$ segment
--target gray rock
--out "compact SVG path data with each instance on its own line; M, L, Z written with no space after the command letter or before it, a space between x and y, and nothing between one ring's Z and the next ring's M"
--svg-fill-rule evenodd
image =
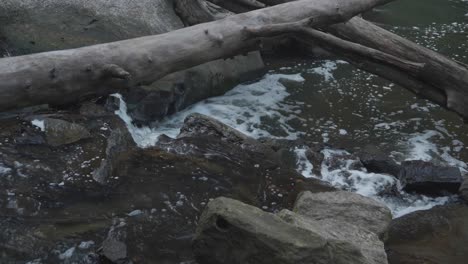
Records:
M200 219L193 245L194 253L199 263L209 264L220 263L258 264L318 263L350 264L355 263L386 263L386 256L383 249L383 245L373 233L363 230L358 230L354 235L364 236L375 242L374 249L380 253L378 260L368 254L358 245L354 245L345 237L331 229L324 227L322 223L308 219L289 211L283 211L278 215L267 213L259 209L228 198L217 198L209 203ZM349 231L346 235L350 235Z
M278 157L274 151L269 147L231 127L226 125L215 119L198 113L194 113L186 117L184 123L177 138L192 137L204 137L209 136L217 138L223 141L240 147L255 153L274 163L277 162Z
M0 35L8 45L22 54L27 53L33 53L53 50L73 48L148 35L161 34L184 26L174 11L171 0L96 0L92 1L84 0L3 0L0 4L0 22L2 26L0 30Z
M369 145L365 147L363 151L361 151L358 155L362 163L369 172L384 174L389 174L398 177L400 169L399 165L387 155L381 151L378 147Z
M93 179L97 182L104 185L111 175L119 156L119 155L135 146L132 138L128 131L129 130L116 129L111 131L111 133L107 140L107 144L105 154L105 158L101 161L101 165L96 169L92 172Z
M394 264L462 264L467 263L468 255L467 244L468 246L468 207L465 205L447 205L435 207L429 210L415 212L393 220L390 226L388 234L388 238L385 245L388 256L389 263Z
M74 143L82 139L88 138L91 136L89 131L84 127L78 124L69 122L63 120L57 119L47 118L44 120L46 139L48 144L55 147L69 144Z
M283 210L279 214L280 217L287 222L296 226L300 226L318 233L323 237L331 241L339 241L343 243L348 243L356 247L356 251L363 255L366 260L360 263L369 263L382 264L387 263L387 258L384 247L384 244L375 233L348 222L343 222L342 219L336 219L330 218L319 220L315 220L303 215L298 214L287 210ZM349 253L337 251L334 255L343 254L349 254Z
M372 199L355 193L344 191L338 191L334 192L326 192L318 193L304 192L299 195L294 207L294 212L300 214L316 221L332 219L338 222L347 223L356 227L370 231L382 237L386 232L392 218L390 210L384 205Z
M101 255L108 259L113 263L128 263L127 246L125 242L127 238L127 234L125 224L122 222L118 223L115 223L110 229L108 233L107 237L103 242L101 250Z
M439 166L429 162L414 160L416 161L407 161L403 162L400 172L399 177L404 190L411 192L415 192L433 196L438 196L445 193L443 192L457 193L463 180L462 176L459 169L455 167L451 167Z

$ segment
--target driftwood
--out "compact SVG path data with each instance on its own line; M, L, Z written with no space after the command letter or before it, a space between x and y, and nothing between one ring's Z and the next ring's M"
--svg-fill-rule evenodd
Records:
M109 94L120 89L153 82L170 73L198 65L205 62L228 57L254 49L259 40L244 31L248 27L258 27L281 23L294 22L309 18L312 26L323 26L346 21L358 14L379 5L387 3L392 0L300 0L229 17L225 19L181 29L164 34L86 47L78 49L50 52L0 59L0 111L39 104L55 104L59 105L77 101L83 97Z

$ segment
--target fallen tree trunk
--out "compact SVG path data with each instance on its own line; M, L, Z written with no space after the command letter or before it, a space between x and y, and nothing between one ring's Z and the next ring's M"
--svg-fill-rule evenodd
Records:
M0 111L38 104L64 104L76 101L84 97L108 94L123 88L150 83L170 73L192 67L205 62L221 58L225 58L251 50L256 47L258 39L246 36L244 29L248 27L256 27L280 23L294 22L308 18L312 19L311 26L323 26L348 20L354 16L375 6L387 3L392 0L352 0L346 1L332 0L301 0L230 17L220 20L174 31L164 34L86 47L78 49L50 52L0 59Z

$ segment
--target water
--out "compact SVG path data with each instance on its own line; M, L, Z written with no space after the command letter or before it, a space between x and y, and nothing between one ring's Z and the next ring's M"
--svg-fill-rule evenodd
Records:
M352 169L352 160L345 160L340 167L329 168L329 161L334 155L342 156L349 151L358 151L368 146L374 146L387 153L397 162L408 160L423 160L442 165L457 166L463 173L467 173L468 147L468 127L460 117L426 100L417 98L406 90L390 82L357 69L343 61L314 61L302 59L298 60L282 60L278 63L274 61L269 65L270 71L263 79L249 84L240 85L225 95L201 102L163 121L153 128L138 128L133 125L125 110L125 104L121 100L121 108L117 113L126 121L135 140L142 148L153 145L162 133L175 138L187 114L196 112L211 116L255 138L268 137L293 139L304 138L313 142L321 142L329 144L331 148L324 150L325 160L322 165L321 178L340 188L350 190L386 203L396 217L418 210L428 209L436 205L447 203L456 197L442 197L434 198L405 193L399 190L399 197L381 195L383 189L399 184L394 178L387 175L369 173L363 169ZM462 62L468 63L468 0L415 0L394 2L366 16L392 31ZM297 148L298 170L306 177L320 177L312 173L312 165L305 156L305 149Z

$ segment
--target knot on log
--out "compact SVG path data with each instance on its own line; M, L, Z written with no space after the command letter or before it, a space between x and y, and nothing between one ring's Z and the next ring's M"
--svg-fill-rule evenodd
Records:
M213 41L216 45L221 46L223 45L224 41L224 39L222 35L220 34L212 34L209 30L205 30L204 32L208 37L211 41Z
M113 78L118 79L127 80L131 78L131 74L125 70L121 67L115 64L108 64L104 66L101 71L101 76L105 78Z

